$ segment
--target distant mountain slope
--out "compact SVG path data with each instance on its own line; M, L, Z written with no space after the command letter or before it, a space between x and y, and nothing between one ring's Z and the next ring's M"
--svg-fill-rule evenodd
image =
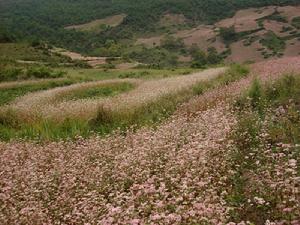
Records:
M186 47L191 47L194 45L205 51L211 47L215 48L218 52L226 54L226 60L235 62L258 61L274 57L291 56L295 56L300 55L300 6L267 6L269 7L251 8L243 10L239 10L233 17L222 20L214 24L208 25L200 25L195 28L172 29L171 35L182 40ZM138 38L135 45L143 45L149 48L154 48L162 45L165 38L165 34ZM170 30L171 28L167 26L166 28ZM174 19L177 16L173 15Z
M15 40L41 40L49 42L57 46L87 54L102 56L118 56L130 47L135 45L136 41L148 43L147 37L154 37L163 36L167 34L173 34L177 37L183 39L185 45L190 46L192 42L197 42L206 37L210 37L199 44L200 48L211 46L209 42L214 41L213 47L228 54L230 50L240 49L241 43L235 39L231 49L226 48L229 43L223 43L215 32L215 23L221 21L225 24L216 27L235 26L236 31L243 31L243 24L236 25L231 19L223 20L232 17L239 10L251 7L295 5L300 4L300 0L184 0L72 0L0 0L0 41ZM114 26L107 26L102 22L116 15L127 15ZM260 30L258 18L244 18L244 23ZM263 26L269 30L280 29L278 24L264 22ZM82 24L95 25L94 29L64 29L68 27L75 28ZM254 42L255 36L249 41ZM285 25L292 25L290 21ZM283 49L276 51L282 53ZM246 31L252 30L247 27Z

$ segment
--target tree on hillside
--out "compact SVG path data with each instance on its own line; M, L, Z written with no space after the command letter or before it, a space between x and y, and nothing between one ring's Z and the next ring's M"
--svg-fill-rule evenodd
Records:
M192 65L193 68L202 68L206 66L208 61L207 60L207 56L205 52L201 50L200 49L197 45L193 44L191 48L190 49L190 54L192 57L193 58Z
M222 57L218 53L216 49L217 48L211 47L207 49L209 50L208 51L207 60L208 64L217 64L221 62L222 61Z
M182 40L171 35L168 35L164 37L161 41L161 47L166 49L170 51L178 51L184 48L184 44Z
M224 42L226 43L230 43L236 41L237 41L238 37L236 32L234 26L230 26L232 27L224 27L220 28L220 35Z

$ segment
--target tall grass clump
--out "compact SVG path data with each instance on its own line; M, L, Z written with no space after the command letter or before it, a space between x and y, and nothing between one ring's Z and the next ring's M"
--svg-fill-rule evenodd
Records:
M296 221L300 218L300 205L299 192L294 190L299 190L300 162L300 100L300 77L293 75L287 75L282 78L272 83L263 84L257 79L254 80L251 86L238 100L234 108L237 113L237 123L235 131L232 136L235 148L231 150L230 156L228 162L230 166L231 176L228 187L227 202L232 209L230 221L238 222L243 221L248 221L254 224L263 224L267 221L276 221L280 224L289 224Z

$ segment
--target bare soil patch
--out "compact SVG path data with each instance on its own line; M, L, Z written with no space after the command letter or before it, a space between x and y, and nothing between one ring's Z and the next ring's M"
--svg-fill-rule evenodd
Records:
M194 44L198 45L201 49L205 50L209 47L214 47L220 52L225 50L225 45L222 41L217 35L214 29L214 26L211 26L201 25L196 28L194 28L190 30L186 30L178 31L175 35L176 37L181 38L182 38L186 46L190 46Z
M291 22L293 18L299 16L300 14L300 6L285 6L283 7L278 7L277 9L280 14L288 19L289 22Z
M159 35L161 36L157 36L148 38L139 38L136 43L137 44L142 44L146 46L147 47L152 47L159 46L161 43L162 38L163 40L163 35Z
M257 8L253 8L242 10L240 10L231 18L226 19L222 20L216 24L219 27L229 27L234 26L237 32L239 32L258 29L259 28L256 20L264 17L270 15L275 12L275 6L268 6L270 7Z
M289 24L288 24L272 20L265 20L263 24L265 29L268 30L273 31L276 35L281 37L286 36L286 33L281 32L284 26L285 27L289 26Z
M292 40L290 40L286 42L286 48L284 52L285 55L288 56L299 56L300 54L300 41L296 39Z
M65 29L74 29L82 31L92 31L97 32L102 30L103 29L102 25L106 26L115 27L121 24L125 18L127 16L124 14L120 14L118 15L111 16L101 19L93 20L93 21L86 23L77 25L73 25L65 27Z
M78 53L69 51L64 49L56 48L53 51L53 52L58 53L62 55L66 56L72 59L73 60L79 60L87 62L90 66L95 67L97 66L106 64L106 61L107 57L90 57L84 56Z
M249 46L245 46L242 40L238 42L234 43L230 46L231 48L232 54L225 60L228 62L237 62L242 63L248 61L260 61L264 59L262 55L258 50L259 49L264 47L257 41L253 43Z

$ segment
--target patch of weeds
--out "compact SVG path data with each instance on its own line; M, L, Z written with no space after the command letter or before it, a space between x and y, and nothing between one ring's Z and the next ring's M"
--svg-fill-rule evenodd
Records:
M126 92L131 90L135 87L134 86L133 84L126 82L122 82L124 83L119 83L107 84L96 87L90 88L83 90L76 91L64 96L63 100L74 100L92 98L96 98L114 96L118 95L118 94Z
M291 202L290 199L296 198L295 194L292 190L298 187L291 183L280 187L280 183L287 183L288 180L292 180L300 174L300 170L298 169L300 157L300 150L297 146L300 142L300 114L299 110L300 84L300 78L292 75L286 75L281 79L272 83L262 85L256 78L247 92L239 98L234 106L237 118L237 122L236 127L231 137L234 143L229 155L228 162L230 166L230 174L228 182L228 194L226 200L228 205L232 207L229 220L234 222L247 221L256 224L265 224L267 220L274 221L287 221L287 225L288 223L300 217L300 213L298 208L300 201ZM291 169L290 163L298 164Z

